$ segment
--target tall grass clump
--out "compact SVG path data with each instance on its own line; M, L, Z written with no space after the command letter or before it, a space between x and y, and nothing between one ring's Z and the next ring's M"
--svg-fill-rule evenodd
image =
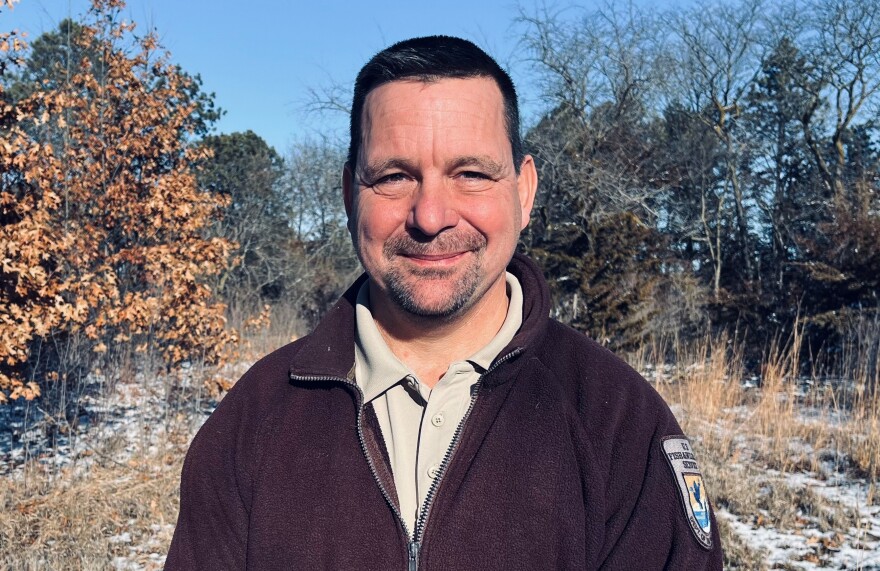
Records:
M867 489L867 505L878 504L877 483L880 478L880 393L877 352L880 341L880 326L858 322L843 335L843 352L811 354L804 344L803 326L798 325L787 337L779 337L769 344L757 368L747 368L745 357L748 340L725 335L708 336L692 344L664 340L652 341L631 357L633 365L642 370L673 409L685 433L691 436L707 478L713 504L750 526L794 530L810 524L819 533L857 532L852 541L860 546L866 525L861 508L844 505L791 482L787 477L796 474L830 482L844 478L863 482ZM718 519L725 547L725 566L734 569L763 569L765 556L732 530L725 516Z
M880 398L876 349L880 341L880 328L871 340L853 336L847 339L843 355L832 361L827 355L812 355L809 370L802 366L803 355L807 354L803 341L803 327L797 326L787 338L776 338L768 347L758 369L750 374L744 364L746 340L726 336L706 337L694 344L675 343L672 347L661 342L651 344L632 358L636 367L665 362L665 366L648 367L648 374L657 389L676 409L684 430L698 438L703 449L717 459L756 461L784 473L806 469L821 472L823 462L832 462L834 471L849 470L858 476L874 480L880 477Z
M292 310L274 306L257 315L241 317L237 325L242 332L234 362L217 367L193 362L181 370L166 371L159 353L148 349L140 351L121 345L108 352L103 368L90 377L94 381L79 395L68 395L69 399L80 398L73 406L84 413L78 425L60 416L45 416L25 428L32 433L60 432L68 437L65 451L54 449L54 441L48 440L0 480L0 569L73 569L94 570L116 568L161 569L177 517L179 476L186 450L193 435L224 392L255 359L296 338L301 327ZM133 406L138 412L125 424L117 424L120 415Z

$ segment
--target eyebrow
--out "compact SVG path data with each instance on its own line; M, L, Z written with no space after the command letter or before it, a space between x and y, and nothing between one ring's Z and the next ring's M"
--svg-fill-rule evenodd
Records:
M497 178L504 174L505 169L504 165L485 155L477 156L463 156L455 157L449 164L449 169L457 169L465 167L478 167L488 175Z
M398 169L407 172L411 172L415 169L415 165L410 161L406 159L397 157L393 157L383 160L377 161L364 165L360 170L358 177L364 182L370 184L383 172L390 169Z

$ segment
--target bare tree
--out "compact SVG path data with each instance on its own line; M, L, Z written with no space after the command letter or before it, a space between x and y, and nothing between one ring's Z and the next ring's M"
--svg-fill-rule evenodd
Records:
M208 136L200 144L211 151L211 158L207 160L199 174L200 186L229 199L224 215L214 226L212 233L225 238L237 244L236 252L229 265L219 278L215 288L225 299L229 305L246 313L252 312L268 300L282 296L289 258L283 244L291 235L286 218L282 215L284 202L279 183L283 172L283 161L273 148L251 131Z
M527 134L527 145L539 165L541 182L536 221L523 240L525 247L553 272L552 285L556 316L620 346L634 342L644 331L650 312L646 310L658 275L647 268L658 265L655 205L663 187L656 172L655 142L658 124L653 110L662 82L663 66L657 18L631 4L605 5L599 10L584 12L576 22L565 21L558 12L521 13L519 22L526 27L526 42L549 108L539 123Z
M646 169L642 163L648 160L644 125L649 119L652 100L658 96L657 86L662 84L665 66L659 44L658 20L650 13L628 3L606 5L600 10L586 13L575 24L563 20L561 13L540 12L536 14L521 13L519 21L526 26L525 44L535 63L538 79L550 108L536 131L559 128L565 130L562 137L531 137L531 150L539 154L544 163L544 187L554 187L553 181L569 181L560 205L566 209L575 208L579 217L596 219L626 211L640 211L643 215L651 213L651 197L656 190L641 183L639 176ZM548 200L559 203L559 197L545 194Z
M818 63L819 87L827 90L832 112L829 118L830 142L835 152L833 164L829 165L810 121L805 120L803 124L805 137L828 190L840 195L844 190L843 172L846 160L845 137L858 117L878 112L877 92L880 86L880 4L873 0L831 0L812 3L812 22L817 38L811 51L811 58ZM821 95L815 93L814 108L818 108Z
M347 219L342 200L341 174L347 151L341 145L324 139L299 142L291 147L288 155L283 186L288 206L287 215L295 237L292 247L296 254L295 265L289 276L290 299L307 323L313 325L361 271L359 263L354 253L347 227Z
M705 243L711 255L714 268L713 291L717 300L720 293L722 270L726 261L724 219L727 213L726 201L732 197L737 246L732 251L741 252L746 278L752 278L755 274L751 252L751 242L743 186L738 173L738 166L747 143L735 129L741 111L742 101L759 70L761 44L757 41L761 24L762 0L746 0L736 4L717 4L687 12L671 13L667 18L675 33L677 61L675 66L680 87L681 99L715 133L725 150L725 175L720 188L706 188L708 192L701 197L700 211Z

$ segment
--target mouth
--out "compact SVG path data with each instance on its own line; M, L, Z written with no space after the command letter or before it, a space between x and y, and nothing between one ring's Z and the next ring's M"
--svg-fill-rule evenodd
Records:
M402 252L398 255L419 266L424 266L437 267L454 265L471 251L467 250L464 251L431 254L421 253L412 253Z
M408 233L401 233L390 238L383 246L383 256L391 266L398 265L402 271L414 275L437 278L442 276L450 277L463 271L466 267L478 261L486 247L486 239L478 233L469 231L448 231L432 237L412 236Z
M462 256L467 252L449 252L451 253L430 254L408 253L402 253L401 255L408 258L427 261L436 261L450 259Z

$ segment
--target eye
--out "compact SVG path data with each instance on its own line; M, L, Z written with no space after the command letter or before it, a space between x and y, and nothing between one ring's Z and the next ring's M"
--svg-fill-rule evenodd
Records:
M401 172L397 172L381 176L372 184L376 185L391 184L408 182L409 178L407 175Z
M460 172L459 176L466 179L485 180L491 179L488 175L477 171L465 171L461 173Z
M410 192L417 184L413 177L405 172L394 172L377 176L372 182L364 182L364 186L373 190L376 194L386 196L401 196Z
M375 178L361 178L360 184L365 187L370 188L399 185L412 180L406 173L400 172L393 173L376 176Z
M490 188L496 180L494 178L482 171L469 170L457 173L454 178L458 187L464 191L481 192Z

